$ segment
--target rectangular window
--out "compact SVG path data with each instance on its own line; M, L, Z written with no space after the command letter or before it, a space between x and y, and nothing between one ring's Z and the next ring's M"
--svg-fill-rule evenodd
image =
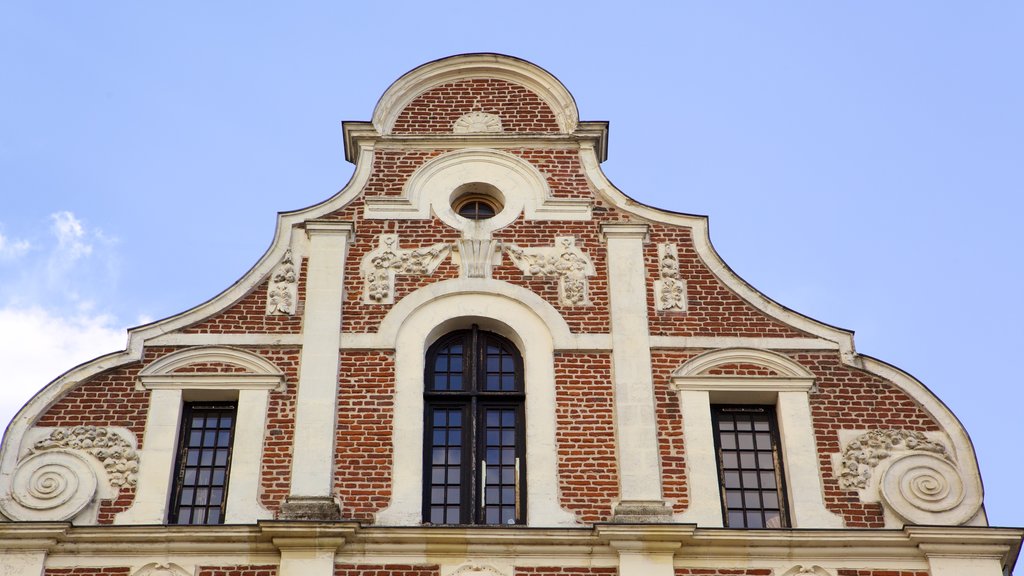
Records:
M184 408L168 524L222 524L224 520L225 505L236 409L235 404L223 403L186 403Z
M779 445L774 406L711 406L714 429L725 525L734 528L781 528L789 525L785 504L782 463L779 454Z

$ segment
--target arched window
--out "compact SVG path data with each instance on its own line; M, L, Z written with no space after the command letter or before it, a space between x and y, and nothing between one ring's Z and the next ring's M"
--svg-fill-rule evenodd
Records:
M427 351L424 396L425 416L423 521L432 524L525 524L525 429L523 367L522 357L514 345L499 335L474 328L458 331L444 336Z

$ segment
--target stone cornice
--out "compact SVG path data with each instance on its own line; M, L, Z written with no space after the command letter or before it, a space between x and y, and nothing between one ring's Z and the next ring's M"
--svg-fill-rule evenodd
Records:
M742 530L722 528L698 528L691 524L632 525L600 524L590 528L549 529L545 528L393 527L365 527L353 522L336 523L264 521L252 526L110 526L74 527L67 523L0 523L0 550L47 550L51 556L73 555L79 559L116 555L131 563L131 559L160 554L203 554L272 555L282 548L337 548L339 555L408 555L411 547L443 554L445 550L457 549L469 553L482 554L499 547L511 554L577 557L614 555L618 545L624 542L644 550L675 550L689 562L706 559L742 557L767 560L807 558L856 561L887 559L922 561L929 556L986 555L1012 567L1018 556L1024 529L1014 528L908 526L901 530Z
M387 149L435 149L452 150L483 147L503 149L514 148L579 149L584 146L595 151L599 162L606 160L608 143L608 123L603 121L591 122L581 122L573 134L532 134L510 133L458 134L418 134L382 136L375 131L371 122L348 121L343 123L345 159L354 164L363 150Z

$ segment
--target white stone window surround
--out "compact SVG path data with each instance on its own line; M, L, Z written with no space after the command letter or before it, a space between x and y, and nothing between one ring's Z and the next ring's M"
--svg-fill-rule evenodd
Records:
M137 493L132 507L116 516L115 524L166 524L179 440L183 403L196 401L237 401L237 408L224 522L228 524L250 524L262 519L271 519L274 515L259 504L260 467L270 391L284 389L284 375L275 365L246 350L222 347L198 347L175 352L152 363L139 373L137 388L150 391L150 407L146 422L144 448L139 451L140 461ZM192 363L218 362L246 368L246 372L217 372L179 373L173 372Z
M478 324L481 329L494 332L508 338L519 348L524 361L527 465L527 525L534 527L578 526L575 515L562 509L558 494L554 341L565 340L569 328L552 307L528 290L496 280L480 279L460 279L446 281L423 288L405 297L382 321L380 333L393 343L395 351L395 375L393 461L401 464L393 467L392 500L388 507L376 515L376 525L415 526L422 524L424 410L423 397L425 352L432 343L449 332Z
M439 155L420 166L407 180L401 196L367 196L364 214L367 219L429 219L433 214L447 225L464 232L468 238L487 238L493 232L509 225L521 215L527 220L589 220L591 216L591 200L553 198L546 177L528 161L511 153L492 149L468 148ZM484 184L494 189L501 208L494 217L482 220L472 220L459 216L452 206L462 187L471 183Z
M809 403L809 393L814 384L814 375L793 360L772 352L753 349L726 349L707 352L689 360L676 370L671 377L671 387L678 392L682 413L690 507L676 518L681 522L692 522L701 526L722 527L723 523L717 460L711 416L711 404L755 404L776 406L782 465L785 472L790 523L792 528L844 528L843 518L826 509L816 443ZM737 363L757 365L772 369L779 376L748 376L706 375L707 371L717 366Z

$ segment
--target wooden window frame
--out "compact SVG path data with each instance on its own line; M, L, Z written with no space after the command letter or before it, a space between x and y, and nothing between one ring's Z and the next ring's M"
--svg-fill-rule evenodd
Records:
M487 445L485 416L488 409L514 409L516 414L515 447L517 469L514 525L526 525L526 424L523 356L511 341L495 333L482 331L475 324L471 329L452 332L439 339L427 351L424 372L423 494L422 519L425 524L431 524L431 508L434 503L431 499L434 431L433 413L435 409L461 410L463 426L461 449L461 467L459 513L459 523L446 522L447 525L510 525L485 521L487 509L481 498L486 492L484 467L481 456ZM512 352L514 359L514 389L510 391L485 390L487 344L493 342ZM439 352L458 342L462 342L462 390L435 390L435 362Z
M183 405L179 433L179 438L168 511L167 523L173 525L213 525L224 524L230 483L230 474L238 415L237 401L223 401L221 402L188 402ZM218 507L207 504L201 506L207 511L202 522L192 522L190 517L190 522L179 522L179 513L182 506L182 496L186 487L184 477L189 466L187 461L193 417L196 413L204 411L231 412L232 418L227 447L227 459L223 466L210 466L212 477L214 469L223 469L224 475L222 498ZM208 511L215 508L219 509L217 522L208 522ZM210 448L204 444L199 448Z

